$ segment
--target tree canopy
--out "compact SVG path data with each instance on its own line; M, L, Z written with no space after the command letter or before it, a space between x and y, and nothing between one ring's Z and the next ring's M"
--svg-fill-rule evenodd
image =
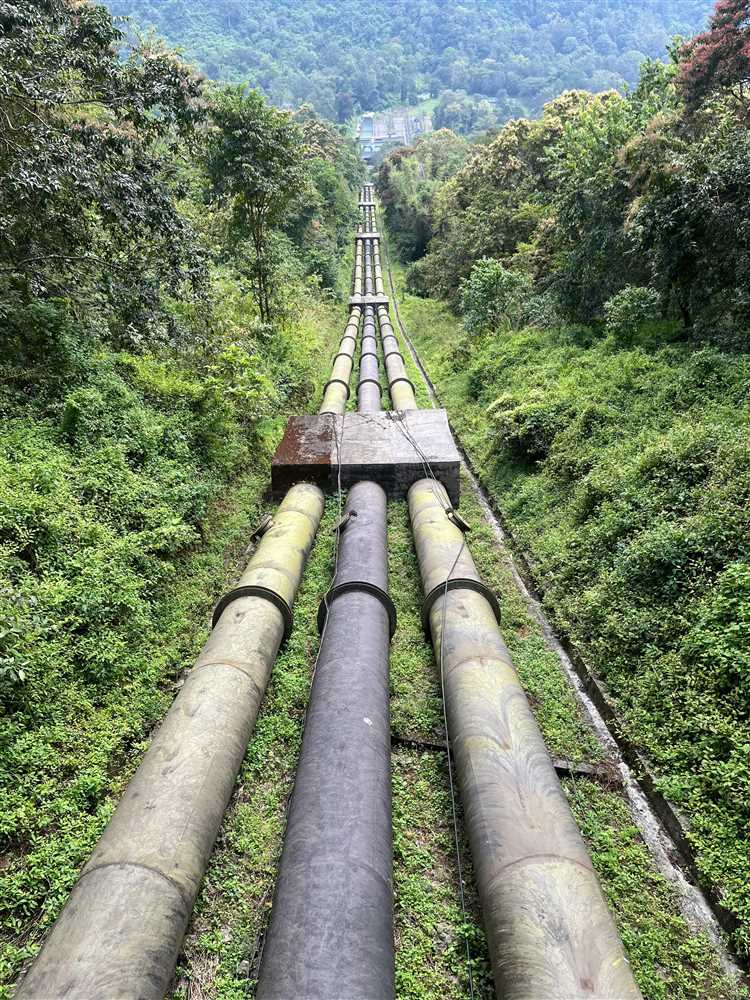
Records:
M462 5L435 0L377 0L366 4L356 0L299 0L293 3L257 0L250 4L229 0L107 0L113 13L132 16L143 28L151 25L185 50L211 78L257 85L274 103L287 107L310 101L321 115L343 122L356 110L377 110L399 103L413 103L419 93L462 92L490 102L499 121L540 111L543 104L567 88L601 90L635 82L641 61L662 54L672 35L690 36L703 26L712 6L708 0L489 0ZM458 123L447 110L439 125L457 129ZM479 113L485 121L489 110L484 106Z

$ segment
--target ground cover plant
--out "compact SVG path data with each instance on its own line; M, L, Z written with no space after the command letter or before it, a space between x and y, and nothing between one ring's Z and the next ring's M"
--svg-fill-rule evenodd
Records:
M423 359L478 470L533 568L554 620L610 688L629 738L646 752L663 791L686 815L699 870L736 923L731 942L742 956L750 954L748 764L750 565L749 330L747 288L750 248L747 214L750 8L745 0L720 0L706 33L671 48L669 63L644 63L638 85L627 94L569 91L549 103L536 121L516 120L472 149L420 206L434 233L426 251L406 272L405 315ZM402 178L415 151L385 160L379 171L377 187L397 224L408 227L414 194ZM417 246L399 232L398 247Z

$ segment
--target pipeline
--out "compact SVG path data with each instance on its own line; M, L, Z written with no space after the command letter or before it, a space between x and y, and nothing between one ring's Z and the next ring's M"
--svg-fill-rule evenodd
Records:
M449 740L453 752L487 936L497 995L502 1000L622 1000L641 997L587 852L499 629L500 607L478 573L444 486L428 477L409 488L409 510L425 596L423 615L440 668ZM395 409L416 409L416 403L386 306L377 307L391 400ZM383 288L378 239L374 241L373 256L376 291Z
M393 920L389 684L389 645L396 613L387 591L386 496L379 484L364 481L350 488L341 528L337 567L332 587L321 606L320 622L323 636L313 684L271 916L259 973L258 1000L333 1000L392 1000L395 994ZM358 400L360 414L381 410L373 308L365 305ZM370 241L365 241L365 290L372 289L372 255Z
M159 1000L167 991L203 875L249 741L277 653L292 627L292 605L323 513L323 494L315 485L299 484L289 490L235 589L223 598L215 610L213 631L168 712L38 956L16 991L17 1000L43 1000L65 996L95 1000L105 997ZM344 414L361 310L353 307L319 412ZM359 254L353 277L353 291L361 294L363 263Z
M168 988L203 874L241 765L276 654L291 625L291 607L323 510L323 495L317 487L299 484L288 492L234 592L218 607L215 627L159 729L36 960L15 995L21 998L161 998Z
M281 643L291 630L293 601L321 518L324 498L317 487L300 483L288 491L238 584L216 607L213 631L168 713L31 969L16 991L16 998L161 998L169 986L189 917ZM583 843L500 633L498 603L475 569L462 529L442 486L427 477L409 489L409 508L425 594L424 617L440 667L448 732L455 762L498 996L506 1000L623 1000L640 996ZM396 613L387 591L386 494L374 481L353 485L340 523L335 576L318 615L322 637L259 982L259 999L393 1000L394 986L388 653ZM362 189L350 313L319 412L344 416L359 332L363 333L357 396L359 413L377 413L382 406L376 328L380 334L391 404L405 413L418 407L386 304L371 186Z
M427 478L409 490L409 508L425 595L424 615L441 667L446 713L498 996L506 1000L594 998L616 1000L641 997L590 861L499 629L497 603L476 570L462 532L446 514L450 505L442 486Z

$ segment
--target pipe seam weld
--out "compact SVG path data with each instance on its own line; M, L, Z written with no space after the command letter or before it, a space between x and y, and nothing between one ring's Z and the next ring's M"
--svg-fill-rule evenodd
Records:
M397 623L397 613L396 608L389 594L377 585L367 581L354 581L344 582L333 587L326 593L318 609L317 622L319 633L322 635L331 605L337 596L343 593L352 592L361 592L369 594L377 598L387 611L389 622L390 639L394 635Z
M343 380L337 378L333 378L328 381L324 387L323 393L324 397L329 387L334 384L338 384L342 385L345 389L347 394L346 397L348 400L350 393L349 384Z
M206 668L213 667L226 667L236 670L244 675L251 683L254 688L259 700L263 698L263 692L254 677L245 666L242 665L239 661L231 659L222 659L218 660L212 660L203 662L199 662L193 667L188 676L191 676Z
M430 613L435 602L448 591L467 589L478 593L486 599L490 605L499 626L501 622L501 607L496 595L483 581L471 578L464 578L454 577L437 585L426 595L422 609L422 623L427 637L431 639Z
M291 608L283 597L269 588L258 585L245 585L234 588L222 597L214 610L212 621L212 628L216 627L223 612L235 601L245 597L256 596L266 599L280 611L284 622L284 631L282 643L286 643L291 633L293 626L293 613Z
M592 864L585 864L583 861L563 855L547 853L538 853L529 855L507 862L496 869L493 880L503 873L513 868L522 867L536 863L540 864L547 863L562 863L568 865L572 865L583 869L587 874L597 876Z
M184 887L173 877L156 868L141 862L124 860L118 861L102 862L84 870L79 879L76 887L81 884L87 876L105 868L120 867L138 868L149 872L161 878L176 890L186 909L188 917L191 913L195 900L194 894L188 894Z

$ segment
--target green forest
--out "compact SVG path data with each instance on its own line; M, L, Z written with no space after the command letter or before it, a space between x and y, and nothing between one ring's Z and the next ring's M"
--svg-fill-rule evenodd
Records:
M303 107L292 116L270 107L256 90L213 88L157 41L129 48L103 6L30 2L0 7L0 303L2 358L0 365L0 895L0 983L12 982L62 904L174 692L181 662L205 636L204 618L224 582L226 549L246 537L261 503L282 412L304 407L324 381L330 338L337 337L338 267L355 212L362 165L341 132Z
M182 49L212 79L250 83L260 88L274 104L293 107L309 101L322 116L343 122L355 112L413 103L420 92L438 95L444 90L491 99L497 120L537 113L543 104L568 88L603 90L635 82L641 62L647 57L661 57L673 35L691 36L703 26L711 10L710 0L518 0L500 3L495 0L456 4L433 0L381 0L370 4L354 0L301 0L293 3L259 0L250 4L236 0L107 0L114 14L130 16L142 30L151 27ZM441 123L456 128L456 120Z
M479 575L500 601L500 630L563 791L644 1000L749 1000L748 982L726 958L750 959L750 0L515 0L511 2L215 0L13 0L0 6L0 1000L12 1000L211 632L212 608L238 581L275 501L270 492L271 462L288 417L317 410L347 322L362 183L374 184L385 288L405 370L421 410L432 404L427 376L509 539L494 528L466 470L462 470L460 515ZM389 593L398 616L383 693L390 712L394 931L396 1000L493 1000L491 959L451 751L442 663L423 627L424 589L407 504L392 500L387 511ZM295 605L290 635L278 656L184 935L169 1000L247 1000L254 997L320 645L318 622L348 519L329 496ZM719 943L686 909L673 879L647 843L612 753L592 728L534 603L520 584L511 555L518 556L557 635L602 680L618 712L614 724L644 754L659 789L682 814L701 884L722 921ZM414 102L433 93L436 131L386 154L369 176L350 132L354 112Z
M674 52L670 62L644 62L638 84L628 94L569 91L547 103L537 120L513 120L488 141L474 146L445 129L389 155L379 169L376 183L394 245L407 262L406 283L415 341L467 448L533 569L557 624L601 674L619 705L627 732L655 764L661 789L688 814L700 869L736 922L735 945L744 955L750 952L750 857L745 833L750 822L750 745L747 740L750 705L750 395L750 8L745 0L720 0L710 30Z

